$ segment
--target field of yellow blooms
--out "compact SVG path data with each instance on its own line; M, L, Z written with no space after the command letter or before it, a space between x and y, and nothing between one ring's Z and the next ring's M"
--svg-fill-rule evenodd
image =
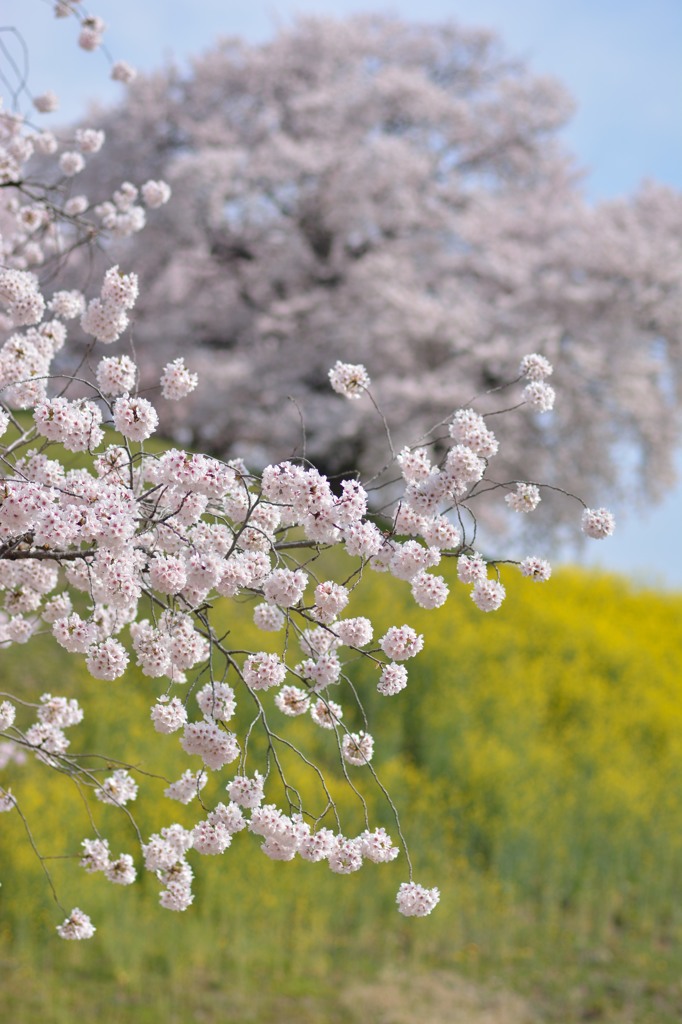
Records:
M443 902L428 920L404 920L395 912L395 891L407 873L399 861L340 878L321 865L272 863L259 852L257 838L241 833L223 857L202 859L193 908L179 916L158 908L155 880L146 876L124 891L82 871L67 837L92 835L80 795L37 763L15 768L8 782L18 796L63 905L84 907L99 927L91 943L62 943L53 929L62 918L18 814L6 813L0 822L0 953L3 1020L65 1024L87 1014L114 1024L309 1021L523 1024L596 1020L617 1024L674 1024L682 1016L682 596L633 589L618 578L564 569L543 585L516 578L511 569L503 578L510 595L500 611L484 616L454 578L451 597L442 610L423 612L377 575L348 614L371 610L377 628L407 622L426 635L425 651L411 664L409 688L391 699L377 695L371 667L359 662L356 680L376 736L376 768L400 810L418 879L441 888ZM155 683L131 670L124 682L98 684L48 638L45 643L1 655L0 688L77 695L87 715L77 731L79 750L106 750L120 759L177 777L177 741L155 735L147 721ZM134 851L134 835L120 810L102 807L102 828L113 848ZM144 837L177 812L161 797L135 809ZM391 813L379 792L367 786L374 821L392 831ZM250 609L231 609L229 628L251 643ZM299 788L314 799L313 782L293 763L290 770ZM361 813L339 786L338 797L348 815ZM326 736L318 735L311 753L324 758ZM308 744L309 730L300 724L300 746Z

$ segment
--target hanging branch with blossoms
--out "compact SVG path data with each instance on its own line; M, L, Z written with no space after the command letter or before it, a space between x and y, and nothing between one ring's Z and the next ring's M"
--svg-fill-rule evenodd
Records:
M389 698L409 686L408 664L426 642L409 624L393 624L378 638L369 617L344 617L351 596L370 572L386 572L398 586L407 581L417 605L431 610L447 602L448 583L434 571L443 558L456 557L458 576L482 612L496 611L506 595L496 565L475 549L477 504L504 499L511 512L530 514L540 501L542 485L525 481L495 482L488 473L500 446L487 421L472 408L459 409L414 446L393 453L388 427L392 499L379 508L373 496L386 491L351 478L332 482L301 458L253 472L239 459L226 462L190 450L145 448L160 422L154 403L139 392L139 369L133 354L105 355L106 346L126 338L139 293L135 272L112 265L91 295L59 285L72 249L143 231L147 215L172 198L163 181L123 182L111 197L97 204L74 192L73 180L105 140L98 129L82 129L66 141L36 129L17 110L0 111L0 331L0 460L0 536L1 646L20 645L49 630L56 644L83 661L93 680L123 680L133 659L144 675L159 681L147 728L177 737L188 768L166 788L169 824L148 838L137 832L137 850L114 856L105 837L73 837L81 867L122 886L133 882L140 864L159 879L161 905L182 912L192 904L193 855L223 855L239 831L253 833L270 859L324 861L339 875L357 871L365 861L391 863L403 850L407 878L397 893L398 910L409 917L431 913L440 893L416 882L396 810L375 769L375 745L352 674L358 657L370 660L378 673L377 692ZM148 776L103 754L101 760L71 754L68 733L84 719L76 699L44 693L35 701L0 693L1 766L33 754L47 771L57 771L91 798L93 823L98 802L119 807L135 825L130 807ZM367 817L360 835L347 835L322 767L286 739L286 720L304 716L329 735L329 745L353 791L365 780L380 787L394 813L399 843ZM510 382L515 402L494 415L534 416L551 411L555 398L546 357L528 354ZM233 648L216 623L221 602L252 600L256 627L282 637L279 653ZM365 367L338 361L329 372L330 388L350 401L376 401ZM281 752L293 750L314 775L325 798L322 813L309 809L287 778ZM180 357L165 366L159 383L162 401L180 401L197 387L197 377ZM104 26L72 0L56 4L56 14L79 19L81 47L89 51L99 44ZM75 907L56 931L65 939L88 939L96 930L86 913ZM614 530L610 512L583 508L582 529L589 537L605 538ZM68 369L69 327L76 321L91 341L86 353ZM186 805L197 798L204 813L189 830L173 820L172 800ZM352 568L339 579L329 579L320 557L330 549L344 553ZM517 564L535 582L550 579L550 563L531 555ZM0 787L0 810L23 818L21 793ZM225 798L209 808L200 797L211 772L219 779ZM255 709L246 732L233 725L238 701ZM345 725L346 707L359 704L365 728L356 732ZM256 731L263 736L264 759L256 768L247 764ZM49 93L34 100L37 111L53 110L56 99ZM114 76L127 81L133 70L115 64ZM34 179L32 157L41 155L41 180Z

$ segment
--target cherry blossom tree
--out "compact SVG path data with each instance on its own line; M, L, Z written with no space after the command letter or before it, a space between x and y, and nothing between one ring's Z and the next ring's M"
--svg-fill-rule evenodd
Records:
M141 176L168 181L177 200L154 219L144 237L127 239L109 258L132 258L144 287L134 315L144 379L191 346L193 365L213 382L187 401L182 415L162 420L181 442L192 441L224 457L241 450L255 465L296 453L307 455L328 472L375 471L383 464L383 444L370 403L345 404L328 393L326 371L336 358L367 365L400 447L458 406L509 378L525 352L539 350L552 360L564 400L551 417L508 423L500 472L517 477L560 475L567 487L585 494L656 498L672 477L672 453L679 435L682 197L650 182L632 198L591 206L582 195L581 172L559 133L572 111L571 100L555 81L534 76L487 32L404 23L391 17L365 16L346 20L303 19L262 46L228 38L195 60L188 74L171 67L136 81L124 102L99 118L108 138L106 153L92 159L82 179L86 192L103 182L111 191L133 166ZM553 528L571 511L549 503ZM493 411L494 395L479 408Z
M490 503L508 518L529 516L553 488L505 472L504 448L537 431L541 417L554 415L553 365L544 353L528 351L502 380L508 355L490 364L496 390L441 417L442 397L434 396L435 425L418 444L397 448L379 401L397 396L389 375L374 385L365 364L337 358L324 375L324 385L348 413L359 407L383 442L384 457L395 478L390 501L369 499L383 489L351 472L334 483L302 456L254 470L238 456L226 461L205 453L150 443L164 415L191 399L201 377L180 357L168 359L151 390L140 385L148 340L137 335L137 309L145 302L135 264L147 251L133 244L138 235L156 246L165 210L173 209L172 186L159 176L132 180L141 169L133 152L120 180L94 198L77 187L106 141L102 127L82 127L58 136L34 126L27 102L39 115L55 108L54 93L33 97L21 75L10 108L0 112L0 332L0 593L0 644L4 650L47 633L102 685L124 679L133 660L156 688L146 728L169 737L189 759L180 779L166 779L167 823L148 838L133 826L134 850L115 854L98 824L98 805L114 805L130 818L139 789L159 782L151 772L117 760L116 751L72 752L71 740L88 706L67 693L0 693L0 811L19 816L32 836L22 808L22 766L27 754L77 788L87 803L92 834L53 837L82 868L122 887L133 882L141 865L158 878L162 907L184 912L193 902L192 878L201 856L225 854L238 832L250 832L270 859L323 861L338 875L403 856L406 877L396 896L398 908L406 916L425 916L438 904L439 889L416 883L397 810L379 780L379 756L353 675L358 658L370 662L387 709L409 682L409 663L428 641L407 623L392 625L378 638L370 618L345 613L354 592L371 572L385 572L392 587L410 586L416 605L437 609L448 599L448 581L433 571L447 557L456 558L458 578L482 613L497 611L506 595L496 559L485 558L475 547L477 511ZM368 820L360 834L347 835L323 768L287 739L287 722L302 716L329 737L329 753L359 800L363 782L380 786L395 818L395 836ZM278 652L238 649L221 629L215 608L230 600L251 601L255 626L280 638ZM100 47L105 26L73 0L59 0L55 13L76 21L78 43L87 51ZM611 513L573 498L574 520L590 538L605 539L615 528ZM311 807L289 781L281 752L297 757L314 778L320 799ZM90 939L96 927L79 907L66 912L56 931L64 939ZM69 283L96 246L127 260L90 273L78 289ZM549 562L533 553L516 564L529 581L543 583L552 575ZM173 802L199 805L192 829L174 821ZM219 780L225 798L208 802L201 796L210 773ZM253 709L248 727L239 731L234 715L238 701ZM246 390L239 400L247 437L254 396ZM501 442L490 427L493 415L512 425ZM128 64L116 63L111 74L127 84L134 75ZM331 578L323 554L335 550L339 578ZM257 103L242 112L257 130L260 115ZM168 322L159 315L158 332L165 335Z

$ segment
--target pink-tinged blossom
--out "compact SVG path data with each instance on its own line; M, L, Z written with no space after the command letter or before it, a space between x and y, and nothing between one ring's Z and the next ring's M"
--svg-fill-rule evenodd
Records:
M236 709L235 693L231 686L221 681L207 682L196 694L196 700L202 712L209 720L228 722L232 717Z
M190 889L186 886L176 882L170 882L165 889L161 891L159 900L160 905L165 909L180 912L186 911L194 900L194 896Z
M192 875L191 870L184 860L185 853L192 847L192 833L177 823L161 829L160 833L152 835L147 844L143 844L142 849L146 870L160 872L167 872L172 871L172 876L187 886L191 881ZM161 879L167 886L171 878L166 876ZM181 866L179 871L173 871L177 864Z
M333 701L320 698L310 707L310 713L313 720L320 727L331 731L341 720L343 716L343 710L341 706Z
M474 584L470 597L481 611L488 612L498 610L504 600L506 593L504 586L498 581L491 579L478 579Z
M300 857L305 860L316 863L328 859L335 847L336 842L336 838L334 834L330 829L322 828L315 832L311 832L304 836L300 843L298 851Z
M154 678L173 675L169 640L160 631L150 626L147 620L131 624L130 631L134 649L137 657L137 664L145 675Z
M417 655L423 649L423 636L407 625L390 627L379 642L382 649L387 656L395 661L402 661Z
M86 872L91 873L103 872L108 866L110 862L110 853L108 840L96 839L92 840L84 839L81 844L83 848L83 852L80 862L80 866L84 868Z
M94 51L102 44L105 25L102 19L96 16L87 16L81 20L81 29L78 38L78 45L83 49L87 51Z
M59 936L64 939L69 940L85 940L91 938L94 934L96 930L89 917L78 908L74 908L67 919L60 925L56 929Z
M109 396L120 396L132 391L135 387L137 376L137 366L129 356L125 355L102 358L97 366L96 375L97 383L103 394Z
M119 769L114 772L112 776L106 778L99 788L95 789L95 795L101 802L118 806L123 806L136 799L139 787L127 770Z
M171 196L171 190L169 185L164 181L159 181L150 179L141 186L141 191L142 197L146 205L151 209L156 209L168 202ZM176 360L176 362L182 362L182 360Z
M34 623L21 615L17 615L12 617L6 627L6 634L8 639L15 643L22 644L27 643L33 634L34 630Z
M546 560L533 556L528 556L520 562L520 569L523 575L539 582L547 581L551 576L552 571L550 563Z
M524 376L533 381L542 381L553 373L553 368L550 362L542 355L536 353L532 353L523 357L520 364L519 371L520 375Z
M164 795L185 805L189 804L199 793L204 787L208 780L208 776L206 772L202 770L195 772L186 770L179 780L170 784L164 791Z
M132 441L142 441L150 437L155 431L159 423L158 415L152 404L148 400L141 398L124 397L116 398L113 409L114 426L123 436Z
M317 585L315 592L315 605L312 611L313 617L318 621L325 624L330 624L349 602L349 592L346 587L329 580Z
M406 535L414 537L420 536L427 520L407 504L401 503L395 514L393 524L393 530L396 535Z
M366 369L362 364L354 364L337 361L329 371L329 380L334 391L347 398L358 399L370 387L370 379Z
M59 102L58 98L54 92L50 91L34 97L33 101L33 105L38 112L43 113L50 113L56 111L59 106Z
M534 510L541 501L541 497L539 489L536 485L522 482L516 483L516 491L509 493L505 496L505 503L514 511L524 513L528 513Z
M249 687L255 690L265 690L280 685L286 676L286 666L276 654L269 654L265 652L259 652L248 656L244 663L243 674L244 680Z
M216 806L208 815L208 820L211 824L223 826L230 834L234 834L246 828L248 824L240 806L235 802L231 801L229 804L219 803Z
M64 151L59 158L59 165L62 172L65 176L70 177L74 176L82 171L85 166L85 160L81 153L77 151Z
M474 583L479 580L485 580L487 577L487 564L484 558L477 551L470 555L460 555L457 561L457 573L460 581L467 584Z
M344 645L357 648L362 648L371 642L373 638L373 626L371 622L368 618L362 616L341 620L334 623L333 632Z
M385 573L389 572L391 564L397 545L394 541L387 540L370 560L369 564L373 571L380 573Z
M136 880L136 872L131 855L122 853L119 857L111 861L104 870L104 874L107 880L115 884L124 885L130 885Z
M16 707L10 702L5 700L0 703L0 731L4 731L10 728L14 723L16 712Z
M81 152L87 154L93 154L100 151L105 141L105 133L101 130L90 128L76 129L75 136L75 140L78 147Z
M605 539L613 534L615 527L615 519L612 513L604 508L593 509L587 508L582 512L581 523L581 529L587 536L593 539Z
M253 809L248 828L253 833L265 838L277 836L283 834L288 827L289 821L284 813L273 804L266 804L261 807L257 807Z
M96 679L111 681L121 677L124 673L130 658L121 643L112 637L98 644L94 644L89 650L86 662L89 673Z
M117 264L107 270L104 276L101 292L102 301L119 308L129 310L134 306L139 293L139 284L137 274L133 273L125 274L120 271Z
M196 551L186 561L187 577L187 590L194 591L205 596L214 588L223 574L224 560L219 554L211 552ZM191 603L198 604L199 600L196 596Z
M5 789L0 786L0 813L5 813L13 810L16 805L16 800L12 793L11 789Z
M252 575L247 564L245 554L240 552L235 552L224 566L223 571L216 585L216 590L221 596L234 597L244 588L252 584ZM266 574L270 572L269 566Z
M265 841L261 846L261 851L274 860L287 861L292 860L299 848L302 841L309 834L310 828L297 813L289 817L276 810L275 805L269 805L253 812L249 826L250 830L264 837Z
M113 199L116 206L119 210L123 212L132 208L139 195L139 191L137 187L129 181L124 181L113 194Z
M136 273L123 273L117 265L111 266L104 276L101 287L101 302L118 309L132 309L139 293L139 286Z
M160 733L167 734L173 733L186 725L188 719L186 710L179 698L173 697L169 702L158 702L151 709L151 717L156 731Z
M92 451L100 445L104 437L104 432L101 427L102 415L98 406L93 402L85 400L70 401L62 397L50 398L36 405L34 413L34 421L38 432L50 440L59 442L69 451Z
M129 320L125 310L112 303L104 303L99 297L90 301L85 311L81 316L80 323L84 332L91 335L104 344L110 344L117 341L128 325Z
M56 763L52 758L43 755L53 754L59 756L64 754L68 748L69 741L60 728L47 723L40 722L30 727L25 734L25 738L28 744L33 747L39 759L52 766Z
M484 460L474 453L471 448L463 444L456 444L448 453L446 457L444 476L447 483L448 491L456 496L464 494L472 484L481 480L486 468Z
M188 670L207 657L209 652L209 642L195 630L191 618L187 615L177 613L165 612L159 621L159 629L167 636L170 649L171 659L173 666L181 671Z
M57 620L53 623L52 632L58 643L66 650L72 653L86 653L95 640L93 623L84 621L76 612L68 616Z
M389 567L391 574L400 579L409 581L426 569L439 563L441 558L439 548L427 548L413 540L395 546L390 560Z
M377 554L384 543L384 536L375 524L370 522L364 522L350 526L343 531L343 540L346 553L352 556L358 556L364 559L368 559Z
M446 497L450 484L454 485L454 479L436 470L426 480L419 483L409 483L405 492L405 500L410 507L420 515L427 517L436 515L439 505Z
M360 522L366 513L368 504L368 494L357 480L344 480L341 484L341 494L334 498L332 508L324 515L339 527L346 528Z
M306 573L301 570L275 569L263 584L263 593L268 602L287 608L294 606L301 598L306 587L308 579Z
M522 398L533 409L541 413L548 412L554 408L556 394L553 388L541 380L532 380L524 389L522 393Z
M338 682L341 671L341 665L337 656L333 652L320 655L317 659L306 659L299 667L299 671L304 677L312 682L314 692L318 693L326 687Z
M268 633L275 633L282 629L286 621L285 614L272 604L263 603L257 604L253 611L253 620L258 629Z
M192 831L193 847L197 852L203 855L218 855L223 853L230 845L232 841L232 834L225 826L218 822L214 824L208 821L202 821L197 823Z
M45 225L47 218L45 212L38 206L31 206L27 205L20 208L18 214L18 218L24 230L27 234L31 234ZM42 258L37 261L42 263ZM24 254L26 253L26 249L24 249Z
M291 834L285 836L280 838L268 837L261 845L261 851L272 860L281 861L292 861L298 851L299 840L292 827Z
M362 868L362 839L350 839L340 835L335 837L334 842L328 856L329 867L335 874L350 874Z
M443 577L421 572L412 579L411 590L416 603L425 609L433 609L443 606L449 594L449 589Z
M235 734L221 729L214 722L204 721L203 722L187 723L181 741L181 745L184 751L189 754L197 754L202 757L205 765L213 770L217 770L234 761L239 756L239 746Z
M393 845L392 839L383 828L378 828L371 832L366 829L359 837L363 857L375 863L388 863L394 860L399 854L399 849Z
M425 521L421 531L421 535L429 547L435 547L441 549L457 549L461 544L461 534L455 525L442 515L438 515Z
M310 705L310 696L308 692L298 687L292 686L284 686L278 693L275 698L275 705L281 712L289 717L295 717L306 713Z
M51 598L45 603L42 614L43 620L49 624L53 624L60 618L68 617L72 610L72 605L70 597L66 591Z
M394 696L406 687L408 674L405 666L396 664L392 662L384 666L381 673L380 679L377 685L377 691L384 696Z
M48 304L49 309L53 312L55 316L63 320L69 320L74 319L82 314L85 309L85 300L81 292L75 291L60 290L54 293Z
M405 916L412 917L412 916L421 917L429 915L438 903L440 899L440 893L437 887L429 889L413 882L402 883L396 897L399 912Z
M339 644L339 640L334 631L321 627L303 630L300 635L299 640L302 651L315 657L332 652L338 648Z
M42 131L33 136L33 143L37 152L44 155L53 155L58 149L59 144L54 134L48 131Z
M350 764L354 766L362 766L368 763L372 760L374 745L373 737L369 734L361 730L357 733L345 733L342 739L342 753L345 760Z
M58 696L53 697L50 693L44 693L40 699L41 703L37 713L38 721L60 729L71 727L83 721L84 712L76 700Z
M88 209L89 203L87 197L81 194L69 198L64 205L64 212L67 216L74 217L78 217L84 213ZM85 310L84 303L82 307L79 311L79 314Z
M226 787L231 801L243 808L252 809L260 806L264 797L264 778L257 770L252 777L244 776L236 776Z
M160 381L163 398L174 401L182 399L196 388L198 383L198 374L189 372L182 358L178 358L164 367Z
M156 555L149 566L149 576L151 587L160 593L171 595L181 593L187 582L186 563L184 559L170 555L166 556Z
M495 455L499 448L499 444L495 436L486 425L483 417L476 413L471 409L460 409L455 414L449 426L449 433L453 440L467 447L478 456L489 459Z
M422 448L413 449L403 448L397 458L403 477L407 482L417 482L422 481L428 478L433 468L426 449Z
M113 64L111 71L111 79L126 84L130 84L137 76L137 72L135 68L125 61L119 60Z

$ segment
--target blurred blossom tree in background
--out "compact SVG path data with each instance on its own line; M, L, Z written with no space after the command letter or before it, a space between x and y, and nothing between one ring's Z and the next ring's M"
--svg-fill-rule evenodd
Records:
M523 353L538 350L552 360L563 401L551 416L508 422L498 472L511 478L552 478L587 499L657 499L673 477L672 459L679 428L682 309L682 197L671 188L646 183L633 198L590 206L582 196L580 169L557 135L572 112L571 99L555 80L534 76L487 32L367 15L343 20L304 18L262 46L227 38L195 60L188 75L172 67L135 81L124 103L97 116L109 142L80 177L81 188L115 188L127 173L170 182L175 197L140 237L128 238L106 256L134 263L142 283L134 323L142 370L149 380L170 357L191 350L194 366L211 380L161 425L183 443L193 442L223 457L237 449L255 464L303 453L329 473L378 470L385 460L384 441L369 403L348 405L328 392L327 370L336 357L364 362L377 385L398 446L513 374ZM567 508L549 500L539 513L547 529L561 528ZM495 396L476 407L485 414L498 401Z

